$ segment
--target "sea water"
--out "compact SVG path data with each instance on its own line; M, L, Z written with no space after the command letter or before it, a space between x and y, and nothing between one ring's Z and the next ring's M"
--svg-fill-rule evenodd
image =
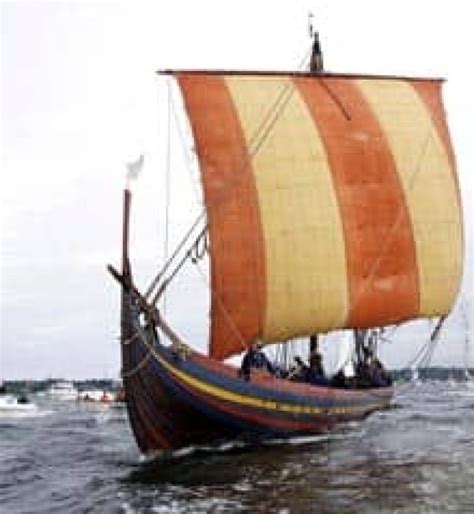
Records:
M165 458L144 459L136 449L124 409L67 402L54 402L37 396L38 410L30 415L0 415L0 513L207 513L232 512L267 513L379 513L386 512L409 513L474 513L474 388L467 383L426 382L398 386L393 408L374 414L363 421L346 425L327 435L287 441L272 440L255 448L232 442L218 448L189 448Z

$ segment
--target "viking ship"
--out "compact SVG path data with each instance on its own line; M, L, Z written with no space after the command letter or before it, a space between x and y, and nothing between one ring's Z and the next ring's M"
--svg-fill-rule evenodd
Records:
M281 72L170 70L158 72L178 84L191 127L200 168L205 207L204 228L183 242L173 256L179 261L165 266L145 293L134 282L128 247L131 191L124 189L122 271L108 267L121 286L121 334L122 374L130 423L140 451L147 453L238 439L303 436L324 432L341 423L362 418L391 404L393 387L347 388L296 382L253 369L248 381L243 379L238 368L223 361L261 341L264 345L283 344L296 338L307 338L341 329L356 329L360 332L420 318L445 317L452 309L460 283L463 251L462 219L454 156L441 95L442 79L325 73L316 37L309 71ZM192 258L192 246L208 238L210 281L209 350L207 355L192 349L193 341L184 341L165 320L160 304L162 293L183 263Z

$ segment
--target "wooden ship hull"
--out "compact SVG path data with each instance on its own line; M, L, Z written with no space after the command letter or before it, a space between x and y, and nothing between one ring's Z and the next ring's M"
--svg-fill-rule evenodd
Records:
M391 387L373 389L353 390L317 386L271 377L260 371L254 370L249 381L239 378L239 369L185 348L166 346L159 342L155 329L140 323L138 308L130 295L124 291L122 309L122 340L123 380L130 423L140 450L145 453L163 450L172 450L195 445L212 445L231 440L255 441L267 438L285 438L323 433L340 423L363 418L371 412L388 407L393 394Z

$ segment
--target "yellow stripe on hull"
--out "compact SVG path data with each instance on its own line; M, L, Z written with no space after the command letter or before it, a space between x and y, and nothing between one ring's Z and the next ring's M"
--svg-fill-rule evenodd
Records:
M213 397L218 400L230 402L236 405L243 405L268 410L293 413L294 414L307 414L330 415L361 414L381 407L383 401L375 402L370 404L341 406L331 406L319 407L296 404L294 404L240 394L205 382L183 371L172 365L163 357L150 345L141 338L144 343L161 365L172 375L183 383L191 387L199 392Z

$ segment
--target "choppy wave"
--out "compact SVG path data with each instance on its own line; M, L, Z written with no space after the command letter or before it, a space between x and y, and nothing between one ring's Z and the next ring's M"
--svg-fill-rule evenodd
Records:
M75 404L67 405L49 404L46 398L38 398L38 412L32 417L0 418L0 504L5 512L44 513L120 512L125 513L276 512L280 513L435 512L474 512L474 391L464 384L422 383L417 386L400 388L395 400L395 408L374 414L365 420L345 425L326 435L285 440L274 439L255 446L236 440L212 447L193 447L166 454L141 457L136 448L124 410L90 408Z

